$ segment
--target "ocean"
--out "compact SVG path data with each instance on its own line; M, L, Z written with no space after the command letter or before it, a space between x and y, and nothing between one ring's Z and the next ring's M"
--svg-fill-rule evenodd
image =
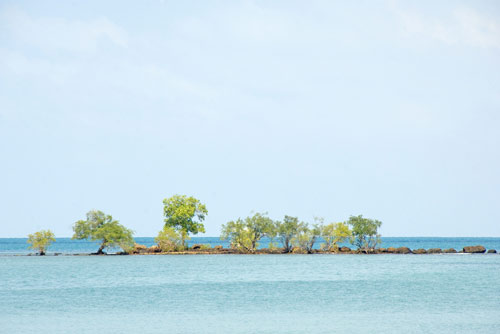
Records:
M25 244L26 240L0 239L1 250L0 262L0 333L215 333L219 334L264 333L500 333L500 254L373 255L182 255L162 256L154 255L132 256L11 256L24 252L16 245ZM479 244L500 250L500 238L385 238L384 243L393 246L403 245L413 248L445 248ZM53 245L52 252L74 253L96 250L85 244L72 241L66 243L58 241Z

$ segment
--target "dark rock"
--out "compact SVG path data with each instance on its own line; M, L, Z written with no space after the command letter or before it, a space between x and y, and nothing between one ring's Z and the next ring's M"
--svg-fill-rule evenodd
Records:
M344 253L348 252L351 252L351 249L348 247L344 246L339 249L341 253L342 252Z
M381 253L387 253L387 249L385 248L380 248L376 250L378 251L376 252Z
M487 253L492 254L494 254L498 252L494 249L489 249L487 252Z
M425 249L421 248L419 249L413 250L413 254L427 254L427 251Z
M463 248L463 252L466 253L485 253L486 251L485 247L480 245L476 245L478 246L467 246Z
M202 247L202 245L200 244L194 244L191 248L194 250L200 250Z
M411 249L410 249L407 247L400 247L396 249L396 253L399 254L410 254L412 253Z
M457 252L454 248L451 248L443 250L443 253L457 253Z
M428 249L427 252L429 254L437 254L442 253L442 249L440 248L430 248L432 249Z
M396 253L397 251L397 249L393 247L389 247L388 249L387 247L387 253Z
M152 253L156 253L161 252L161 250L159 246L155 245L151 246L149 249L148 247L148 252Z

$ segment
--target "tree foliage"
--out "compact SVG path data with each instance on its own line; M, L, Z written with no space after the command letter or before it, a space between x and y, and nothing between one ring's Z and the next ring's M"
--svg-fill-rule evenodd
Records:
M176 231L173 227L165 226L158 234L158 236L154 239L160 249L165 252L169 252L183 250L185 249L184 244L184 240L189 240L189 236L183 235L184 231Z
M287 253L291 252L293 248L292 240L297 237L297 236L304 228L306 224L299 222L299 218L285 215L283 221L276 222L276 228L277 236L284 248L284 252Z
M378 234L378 229L382 224L382 222L374 219L363 218L361 214L358 216L351 216L347 222L351 227L352 232L351 241L358 249L362 251L367 252L374 250L380 242L380 234Z
M38 250L40 256L41 255L45 255L45 253L47 249L50 245L51 243L56 241L55 237L53 232L49 230L42 230L28 235L28 237L27 243L31 244L30 245L29 248L31 249Z
M327 250L334 250L338 249L338 244L347 241L351 236L351 231L348 224L344 222L340 222L336 223L332 223L325 225L322 231L322 237L325 242L323 248Z
M275 233L275 229L273 220L267 217L265 213L255 213L254 215L248 217L243 220L239 218L235 221L231 221L222 226L221 240L230 240L231 246L233 248L251 252L254 252L257 248L261 239L266 236L272 238Z
M101 244L97 252L98 254L102 254L105 248L114 247L119 247L126 251L134 246L133 232L122 225L116 220L113 220L112 215L107 215L101 211L97 210L90 210L86 216L87 220L80 220L76 222L73 227L74 234L72 239L87 239L100 242Z
M162 201L164 205L165 226L174 228L178 231L184 231L183 235L204 233L205 229L202 223L208 213L206 206L197 199L193 197L188 197L185 195L175 195Z
M310 229L307 224L303 224L303 226L299 229L297 234L292 240L292 244L295 245L308 253L312 253L315 244L317 240L322 234L322 224L314 224Z

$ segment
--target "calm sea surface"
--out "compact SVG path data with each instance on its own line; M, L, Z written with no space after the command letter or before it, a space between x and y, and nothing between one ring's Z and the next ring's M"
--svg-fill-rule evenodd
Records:
M0 333L9 333L285 333L500 333L500 255L447 255L197 255L177 256L48 256L44 257L0 256Z
M258 333L500 333L500 254L382 255L261 255L81 256L10 256L14 247L2 245L3 254L0 258L0 333L215 333L219 334ZM482 244L490 248L499 248L499 238L492 238L488 246L487 240L447 241L404 242L410 247L461 247L467 244ZM67 245L66 252L87 250Z

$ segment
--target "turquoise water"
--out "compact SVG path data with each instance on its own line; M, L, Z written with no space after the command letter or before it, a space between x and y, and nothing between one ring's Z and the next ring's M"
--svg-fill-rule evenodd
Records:
M412 255L217 255L157 256L50 256L44 257L0 256L0 333L245 333L500 333L500 255L443 254L418 256Z
M464 246L477 245L482 245L489 249L493 249L500 250L500 238L496 237L481 238L459 237L383 237L381 247L397 247L406 246L412 249L425 248L425 249L434 248L454 248L460 251ZM69 238L57 238L57 241L50 246L48 253L58 253L67 254L96 252L99 247L97 243L88 241L72 240ZM27 248L26 238L0 238L0 255L15 254L27 254L33 252ZM221 245L225 247L229 247L229 242L223 241L216 237L193 237L188 244L207 244L212 246ZM137 237L135 242L149 246L155 244L153 237ZM261 247L267 247L268 240L264 239L261 243ZM316 244L316 248L320 246L321 240ZM352 247L353 246L346 243L344 245ZM117 250L110 250L112 252Z

